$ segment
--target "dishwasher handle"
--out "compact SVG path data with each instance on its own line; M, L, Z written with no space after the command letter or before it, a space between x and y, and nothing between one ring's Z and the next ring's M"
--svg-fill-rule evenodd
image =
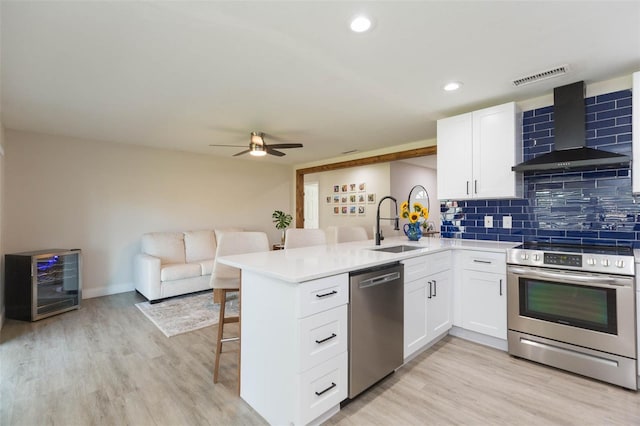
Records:
M399 280L401 276L399 272L393 272L367 279L360 282L358 286L360 288L364 288L378 285L386 283L395 280Z

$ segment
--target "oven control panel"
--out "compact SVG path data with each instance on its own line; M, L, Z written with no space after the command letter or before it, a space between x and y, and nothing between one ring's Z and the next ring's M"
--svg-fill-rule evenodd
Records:
M631 276L635 274L635 266L633 256L625 256L585 253L579 254L573 253L551 252L515 248L507 251L507 263L515 265L547 267L561 269L574 270L578 270L586 272L605 273Z
M547 253L545 252L543 256L543 263L547 265L564 266L578 267L582 267L582 255L573 254L555 253Z

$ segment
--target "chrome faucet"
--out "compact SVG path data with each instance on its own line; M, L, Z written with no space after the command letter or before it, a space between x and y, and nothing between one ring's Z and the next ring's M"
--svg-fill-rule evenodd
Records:
M390 196L385 196L380 199L377 207L376 222L375 245L380 245L382 239L384 238L380 229L380 219L387 220L394 220L394 230L399 230L399 221L397 201L394 197ZM395 218L380 218L380 207L382 203L385 199L389 199L393 201L395 205Z

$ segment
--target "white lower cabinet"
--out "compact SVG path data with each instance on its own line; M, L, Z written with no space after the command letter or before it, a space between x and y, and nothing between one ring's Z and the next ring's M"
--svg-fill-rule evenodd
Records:
M427 320L429 337L429 341L448 331L452 325L452 297L451 275L449 270L432 275L429 277L433 284L433 293L431 297L427 297Z
M323 414L346 398L348 393L348 373L345 365L348 363L347 351L299 375L300 381L299 385L301 402L301 423L305 425Z
M242 275L241 366L241 383L240 396L271 424L302 425L317 422L338 411L340 402L348 397L348 274L342 274L302 283L291 283L246 270Z
M450 262L450 252L446 251L405 260L404 309L404 359L412 355L439 336L446 332L452 324Z
M426 277L404 284L404 358L406 358L428 343L427 318L427 306L426 302L428 294L428 288Z
M472 251L461 252L462 260L462 266L460 296L459 306L461 311L462 328L506 340L507 336L507 308L506 285L506 261L504 253L496 253Z

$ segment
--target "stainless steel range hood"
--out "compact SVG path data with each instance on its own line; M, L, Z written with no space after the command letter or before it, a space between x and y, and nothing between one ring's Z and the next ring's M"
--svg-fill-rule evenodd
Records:
M601 150L586 147L585 105L584 100L584 82L580 81L566 86L554 88L554 128L555 150L514 166L512 170L518 172L582 168L602 166L627 166L630 160L628 156Z

